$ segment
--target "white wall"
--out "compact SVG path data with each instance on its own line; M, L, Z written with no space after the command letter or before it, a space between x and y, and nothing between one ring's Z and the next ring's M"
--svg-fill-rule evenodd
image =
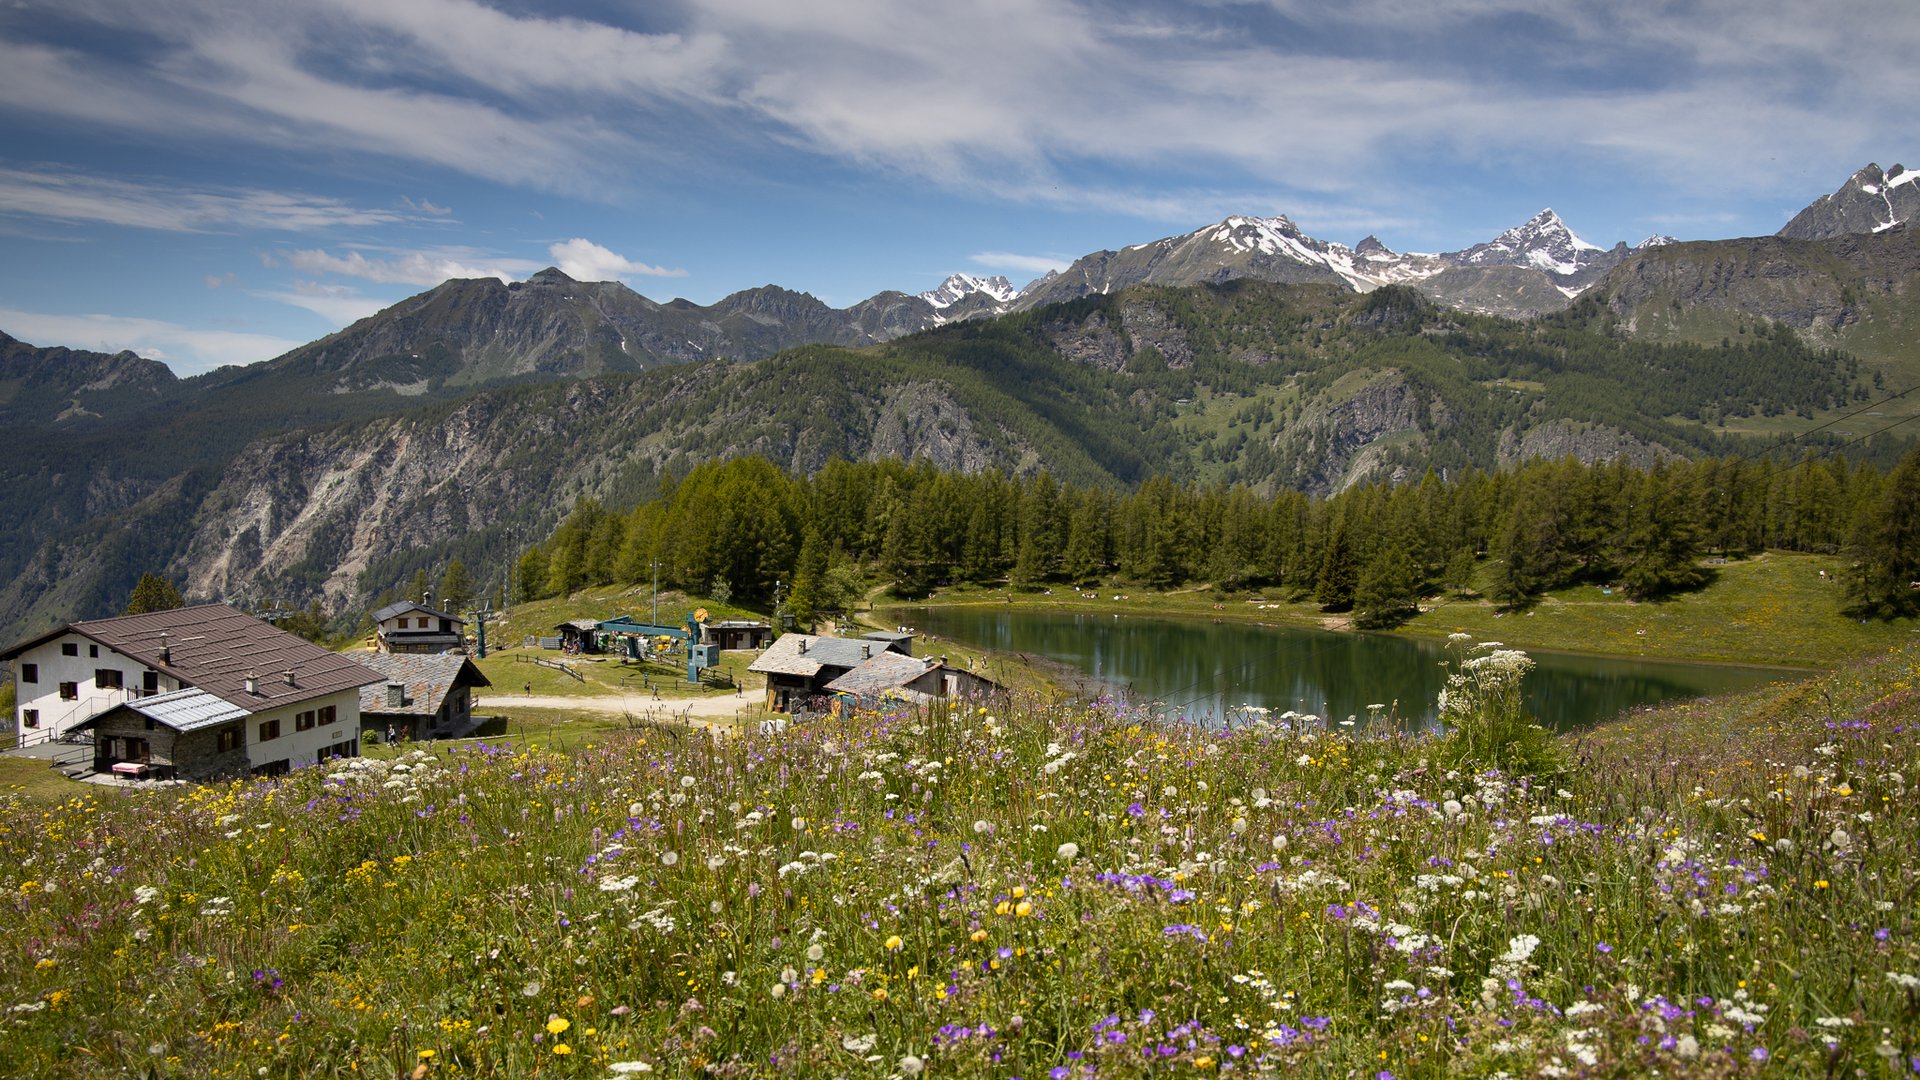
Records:
M148 669L145 665L76 633L64 634L26 651L12 662L17 694L15 722L21 745L58 737L73 726L116 705L142 695L143 678ZM119 691L95 688L95 674L97 669L115 669L121 671L122 687ZM59 698L60 682L76 682L78 698L70 702ZM180 682L161 673L158 693L180 689ZM20 678L25 664L38 665L37 682L27 683ZM27 728L25 718L28 709L40 712L38 728ZM77 657L62 654L61 644L76 644Z
M359 695L357 689L342 691L293 704L271 708L251 715L245 722L246 746L250 769L281 760L287 760L290 767L297 768L314 764L329 745L358 739L360 723ZM318 724L306 731L296 731L297 713L318 710L327 704L335 707L335 721L327 725ZM259 737L261 722L279 720L280 733L277 738L262 742Z

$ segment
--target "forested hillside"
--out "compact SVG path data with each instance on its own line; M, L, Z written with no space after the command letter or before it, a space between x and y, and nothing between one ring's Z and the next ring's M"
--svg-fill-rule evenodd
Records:
M832 461L923 460L943 471L1036 476L1122 494L1157 478L1177 486L1239 484L1265 497L1289 490L1325 496L1356 485L1506 467L1534 458L1655 463L1751 449L1721 426L1747 416L1799 423L1865 402L1875 391L1849 355L1808 347L1787 331L1746 334L1709 344L1634 342L1607 307L1587 303L1530 324L1448 311L1399 286L1358 297L1336 286L1239 282L1179 289L1147 286L991 320L957 323L869 349L808 346L752 363L714 361L622 375L498 388L395 412L392 388L324 394L324 373L255 369L230 373L194 407L154 409L104 432L37 427L0 481L0 508L14 524L0 548L0 624L16 629L117 609L141 571L165 568L196 596L267 597L349 613L427 565L454 557L492 577L582 498L632 502L705 462L759 454L782 470L811 475ZM1899 451L1890 436L1850 451L1886 465Z
M833 461L811 477L794 476L757 457L699 466L667 493L625 509L582 498L550 537L520 556L514 586L516 600L566 593L590 584L643 582L657 569L663 582L705 594L771 600L777 581L791 585L789 608L802 614L845 606L857 593L852 583L876 575L907 597L947 584L1075 585L1127 582L1163 589L1205 583L1224 591L1271 589L1355 616L1360 625L1388 625L1411 613L1417 600L1487 581L1496 600L1521 607L1544 591L1579 582L1615 585L1634 598L1653 599L1699 587L1710 578L1705 556L1737 557L1769 548L1850 554L1856 567L1847 585L1847 610L1864 615L1920 614L1920 491L1920 449L1891 472L1816 454L1784 466L1762 457L1669 461L1644 470L1625 463L1536 462L1510 471L1469 470L1447 482L1431 471L1412 483L1368 482L1329 497L1235 485L1180 484L1159 475L1128 491L1060 482L1046 472L1025 476L941 471L926 463Z

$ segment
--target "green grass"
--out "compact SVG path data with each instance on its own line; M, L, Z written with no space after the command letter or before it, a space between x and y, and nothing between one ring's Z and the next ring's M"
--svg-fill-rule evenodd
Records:
M1644 715L1559 741L1573 768L1541 781L1440 765L1432 738L1331 728L1293 717L1234 732L1155 727L1124 714L1025 704L994 713L865 713L769 739L669 731L603 732L557 753L537 737L484 748L437 745L270 780L49 801L0 794L0 884L12 930L0 947L0 1053L18 1075L603 1077L644 1064L660 1075L1030 1076L1359 1075L1876 1075L1920 1052L1919 974L1920 649L1909 648L1799 685Z
M51 767L50 763L43 759L6 756L0 756L0 791L17 793L28 799L42 801L56 801L87 794L89 790L88 786L66 777Z
M1837 577L1845 563L1838 557L1780 552L1769 553L1712 567L1718 578L1704 590L1660 602L1636 603L1617 590L1609 596L1598 586L1581 586L1550 593L1526 612L1504 613L1487 600L1448 600L1407 624L1408 633L1444 634L1459 631L1528 648L1664 658L1781 665L1807 668L1826 667L1844 659L1920 638L1920 621L1862 622L1841 616L1842 588Z

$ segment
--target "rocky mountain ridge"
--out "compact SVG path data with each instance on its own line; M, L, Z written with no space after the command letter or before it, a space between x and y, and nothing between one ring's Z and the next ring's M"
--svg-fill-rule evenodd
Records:
M1880 232L1911 221L1920 211L1920 173L1907 170L1898 163L1884 173L1876 163L1869 163L1833 193L1822 196L1793 217L1776 235L1790 239L1818 240L1859 233Z

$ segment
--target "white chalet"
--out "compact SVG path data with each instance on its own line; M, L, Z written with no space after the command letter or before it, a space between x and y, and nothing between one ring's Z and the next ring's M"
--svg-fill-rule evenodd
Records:
M336 756L356 756L360 721L360 687L385 681L381 674L221 603L69 624L0 652L0 661L11 661L17 692L15 720L20 746L91 731L96 770L187 779L246 773L276 773Z

